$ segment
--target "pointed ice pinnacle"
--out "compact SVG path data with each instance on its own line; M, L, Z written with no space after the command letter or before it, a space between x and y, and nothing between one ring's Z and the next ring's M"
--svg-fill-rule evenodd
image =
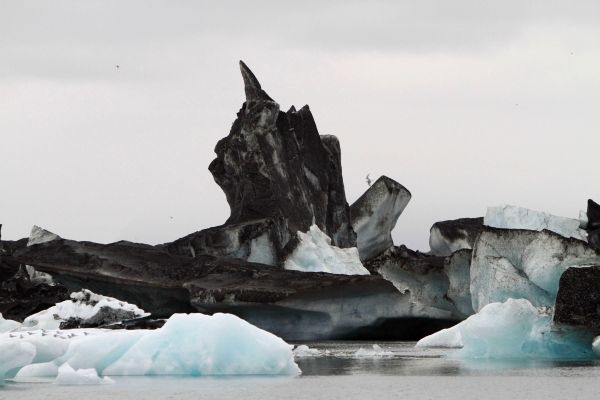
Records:
M246 98L246 102L253 101L274 101L261 87L260 83L252 72L244 62L240 60L240 68L244 82Z

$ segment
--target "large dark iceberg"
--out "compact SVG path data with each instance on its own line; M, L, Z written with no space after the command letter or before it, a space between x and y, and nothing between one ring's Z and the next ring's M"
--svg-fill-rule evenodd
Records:
M412 195L404 186L388 177L382 176L350 206L347 202L342 173L340 143L335 136L321 136L308 106L283 112L244 63L240 62L246 98L227 136L217 143L209 170L225 194L232 213L223 225L207 228L168 243L155 246L124 241L108 244L69 240L35 227L29 240L0 241L0 312L4 317L18 320L69 298L69 294L84 289L132 303L151 313L153 320L123 321L115 327L160 326L156 319L167 318L176 313L199 312L208 313L225 312L235 314L258 326L289 340L342 339L417 339L466 319L489 304L515 298L527 299L533 306L555 310L553 318L557 324L595 331L600 330L600 277L600 206L589 199L586 221L558 217L510 206L510 212L526 216L527 229L516 229L507 214L499 211L493 217L503 228L487 226L484 218L464 218L434 223L430 231L430 253L421 253L393 243L391 233ZM561 229L531 228L542 215L557 224L575 224L578 238L560 236ZM320 272L319 263L338 262L343 267L348 261L354 268L335 274ZM321 247L329 259L319 259L316 254L296 254L312 247ZM316 238L307 233L318 235L320 242L303 243ZM294 269L288 264L293 257ZM347 257L341 261L330 258Z

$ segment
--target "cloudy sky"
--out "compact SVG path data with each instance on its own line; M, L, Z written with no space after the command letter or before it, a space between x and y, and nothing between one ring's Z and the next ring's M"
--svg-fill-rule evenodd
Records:
M217 140L226 135L245 96L237 61L242 58L254 71L265 90L285 108L310 104L321 134L336 134L341 141L343 167L348 201L352 202L366 189L365 176L387 175L411 189L413 197L393 232L396 243L427 251L430 225L435 221L484 214L487 206L508 203L574 217L590 197L600 199L600 2L595 1L301 1L40 1L0 0L0 219L4 239L25 237L34 223L65 237L103 242L125 239L158 244L225 221L230 212L224 196L207 169Z

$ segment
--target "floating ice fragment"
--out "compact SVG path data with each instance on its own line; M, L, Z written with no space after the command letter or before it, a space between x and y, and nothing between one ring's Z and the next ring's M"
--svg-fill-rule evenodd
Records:
M382 348L377 344L373 344L371 349L367 349L361 348L354 353L354 358L378 358L389 357L393 356L393 352L387 351Z
M300 345L293 349L293 354L295 358L316 357L318 357L326 354L326 353L318 349L312 348L306 345Z

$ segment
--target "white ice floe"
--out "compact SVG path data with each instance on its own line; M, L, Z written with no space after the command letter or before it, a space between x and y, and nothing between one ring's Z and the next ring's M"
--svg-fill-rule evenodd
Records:
M61 323L70 320L76 320L89 325L102 325L106 323L111 323L118 322L125 319L132 319L150 315L136 306L111 297L99 295L88 290L84 290L71 294L71 299L58 303L50 308L32 315L26 318L23 323L22 330L51 329L58 329Z
M371 349L359 348L354 354L354 358L378 358L389 357L393 356L393 352L384 350L382 347L377 344L373 344Z
M299 244L285 262L284 268L290 270L295 270L307 272L326 272L335 274L356 275L369 275L369 271L362 265L357 248L340 248L331 245L331 239L315 225L312 225L307 233L298 232Z
M112 379L108 377L100 377L94 368L74 370L68 363L64 363L58 370L56 378L54 382L55 384L64 385L94 385L114 383Z
M476 314L455 326L441 331L422 339L417 343L417 347L463 347L450 355L459 358L498 359L521 358L552 359L588 359L594 357L591 344L591 336L579 330L555 327L552 323L551 310L544 308L536 308L526 299L509 299L503 303L492 303L485 306Z
M16 321L4 319L2 313L0 313L0 333L7 332L11 331L20 327L22 324Z
M566 237L587 241L587 235L585 231L580 228L581 222L579 219L567 218L525 208L509 205L504 205L495 207L488 207L484 220L484 225L497 228L512 229L523 229L540 231L546 229L554 232Z
M260 329L235 316L228 314L216 314L212 316L201 314L174 314L162 328L154 330L107 330L101 329L45 330L0 334L0 373L19 378L44 377L60 375L60 368L66 363L75 371L94 369L98 376L141 375L292 375L301 373L295 362L291 346L275 335Z

